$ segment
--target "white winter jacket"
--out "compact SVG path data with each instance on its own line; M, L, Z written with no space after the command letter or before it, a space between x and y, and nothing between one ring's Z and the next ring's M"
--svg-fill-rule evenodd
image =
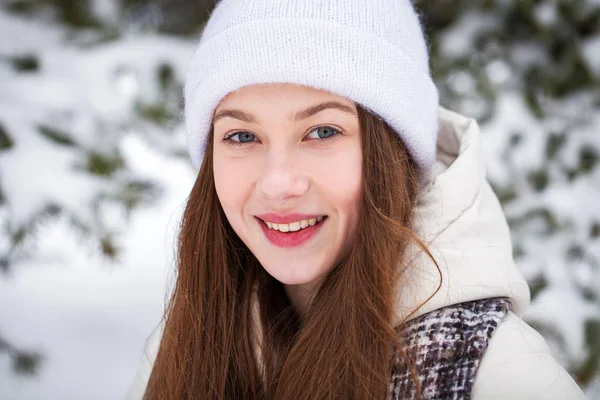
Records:
M420 195L416 217L417 231L425 242L441 268L441 289L415 313L411 318L449 305L491 297L509 297L512 302L511 310L492 336L477 373L472 393L473 400L508 399L584 399L583 393L564 369L554 360L544 339L520 318L529 303L529 287L514 263L508 226L499 202L486 179L486 171L480 141L480 132L477 122L440 107L439 114L440 128L437 146L437 159L436 168L425 181ZM433 294L440 283L440 273L427 256L421 255L409 269L396 308L400 320L424 302Z
M544 339L520 318L529 303L529 287L512 260L512 247L507 223L498 200L487 181L478 125L475 121L440 107L439 113L440 127L436 168L423 182L416 213L416 228L441 268L441 287L433 297L426 301L440 285L440 273L427 256L417 253L415 261L403 277L403 285L396 305L397 323L417 309L412 318L443 307L472 300L495 297L509 297L512 302L511 310L492 336L477 373L472 393L472 400L510 399L514 400L535 399L584 399L583 393L565 370L554 360ZM150 345L130 394L131 399L141 399L151 368L152 360L158 346L157 337Z

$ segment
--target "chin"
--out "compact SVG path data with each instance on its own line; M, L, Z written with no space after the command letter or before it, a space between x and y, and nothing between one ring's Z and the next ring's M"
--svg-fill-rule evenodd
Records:
M279 264L275 265L271 264L263 264L263 268L275 279L285 285L298 285L309 284L316 281L328 272L325 268L314 268L314 264L309 264L305 263L299 264L289 264L285 265Z

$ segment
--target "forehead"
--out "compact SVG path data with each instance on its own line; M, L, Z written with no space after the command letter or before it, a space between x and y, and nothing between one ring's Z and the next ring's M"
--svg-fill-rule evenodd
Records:
M215 112L225 109L235 108L253 112L254 109L257 113L261 111L295 112L299 109L312 106L319 103L334 101L341 103L356 110L355 103L345 97L311 87L285 83L270 83L245 86L231 93L224 97L216 108Z

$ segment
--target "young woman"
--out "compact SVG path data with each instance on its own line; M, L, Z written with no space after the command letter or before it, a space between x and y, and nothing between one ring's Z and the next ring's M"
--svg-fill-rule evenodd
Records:
M211 16L190 67L185 86L187 131L190 155L199 172L184 213L179 239L177 279L152 362L140 378L135 396L147 399L463 399L575 399L584 397L569 375L553 360L542 337L520 319L529 299L528 287L512 261L508 229L499 204L485 178L477 123L438 106L438 95L429 73L426 43L416 14L409 0L222 0Z

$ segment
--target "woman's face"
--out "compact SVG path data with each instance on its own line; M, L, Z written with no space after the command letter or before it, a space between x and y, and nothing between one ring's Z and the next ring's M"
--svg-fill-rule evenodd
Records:
M247 86L225 97L214 112L214 175L217 194L229 223L269 274L285 285L309 285L317 282L345 256L351 247L356 228L362 195L362 153L359 122L355 103L342 97L312 88L289 84L265 84Z

